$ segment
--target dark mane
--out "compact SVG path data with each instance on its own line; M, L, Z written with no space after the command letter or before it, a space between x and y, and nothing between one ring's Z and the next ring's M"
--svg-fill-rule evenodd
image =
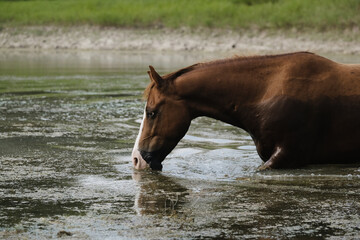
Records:
M315 54L310 52L302 51L303 52L298 52L288 53L273 55L264 55L242 56L236 56L228 58L213 61L198 63L192 65L181 69L172 73L163 76L162 75L163 79L172 81L181 76L185 74L194 70L212 66L213 67L220 65L225 64L240 62L246 61L247 62L258 60L261 60L286 56L298 54ZM144 92L144 97L146 100L148 96L150 91L154 86L154 83L150 83L147 87Z

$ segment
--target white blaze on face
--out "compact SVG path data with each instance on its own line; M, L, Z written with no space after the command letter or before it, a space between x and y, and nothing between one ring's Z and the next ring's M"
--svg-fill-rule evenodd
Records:
M135 169L143 169L148 167L148 165L144 159L142 158L140 153L138 149L139 149L139 144L140 138L143 128L144 121L146 116L146 112L144 108L143 120L142 118L142 120L139 131L132 153L132 161Z

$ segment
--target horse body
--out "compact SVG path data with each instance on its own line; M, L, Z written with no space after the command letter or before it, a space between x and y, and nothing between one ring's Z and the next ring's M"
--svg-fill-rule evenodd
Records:
M360 150L360 73L360 65L349 65L339 64L311 53L302 52L270 56L237 58L193 65L161 78L152 67L149 74L152 81L148 88L148 98L143 121L144 127L139 134L140 142L134 147L133 156L134 166L141 169L145 161L154 169L161 169L161 163L187 131L192 119L201 116L211 117L241 128L248 132L253 139L260 157L265 163L262 168L286 168L318 163L341 163L357 161Z

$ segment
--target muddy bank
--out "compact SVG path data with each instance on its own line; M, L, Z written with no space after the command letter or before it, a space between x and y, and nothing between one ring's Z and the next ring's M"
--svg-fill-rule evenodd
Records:
M248 54L255 53L280 52L301 51L309 51L325 53L360 54L360 45L354 36L359 33L352 33L343 35L326 33L313 33L303 34L294 30L287 32L269 32L253 30L248 31L220 30L214 30L204 29L198 30L180 29L176 30L162 29L149 30L137 29L104 28L87 26L69 27L59 27L50 26L46 27L19 27L13 28L5 27L0 32L0 48L7 49L11 48L34 49L68 49L91 50L129 50L162 51L203 51L210 52L225 51Z

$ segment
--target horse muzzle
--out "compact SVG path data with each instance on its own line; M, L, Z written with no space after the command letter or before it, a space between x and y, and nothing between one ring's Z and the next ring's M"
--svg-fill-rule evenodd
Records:
M162 163L161 157L160 157L158 152L152 152L140 151L141 158L142 157L145 161L145 162L149 164L150 168L153 170L157 170L161 171L162 170L162 166L161 161Z
M137 149L138 148L134 148L132 154L132 160L134 168L138 170L145 169L149 167L149 165L143 158L140 153Z

